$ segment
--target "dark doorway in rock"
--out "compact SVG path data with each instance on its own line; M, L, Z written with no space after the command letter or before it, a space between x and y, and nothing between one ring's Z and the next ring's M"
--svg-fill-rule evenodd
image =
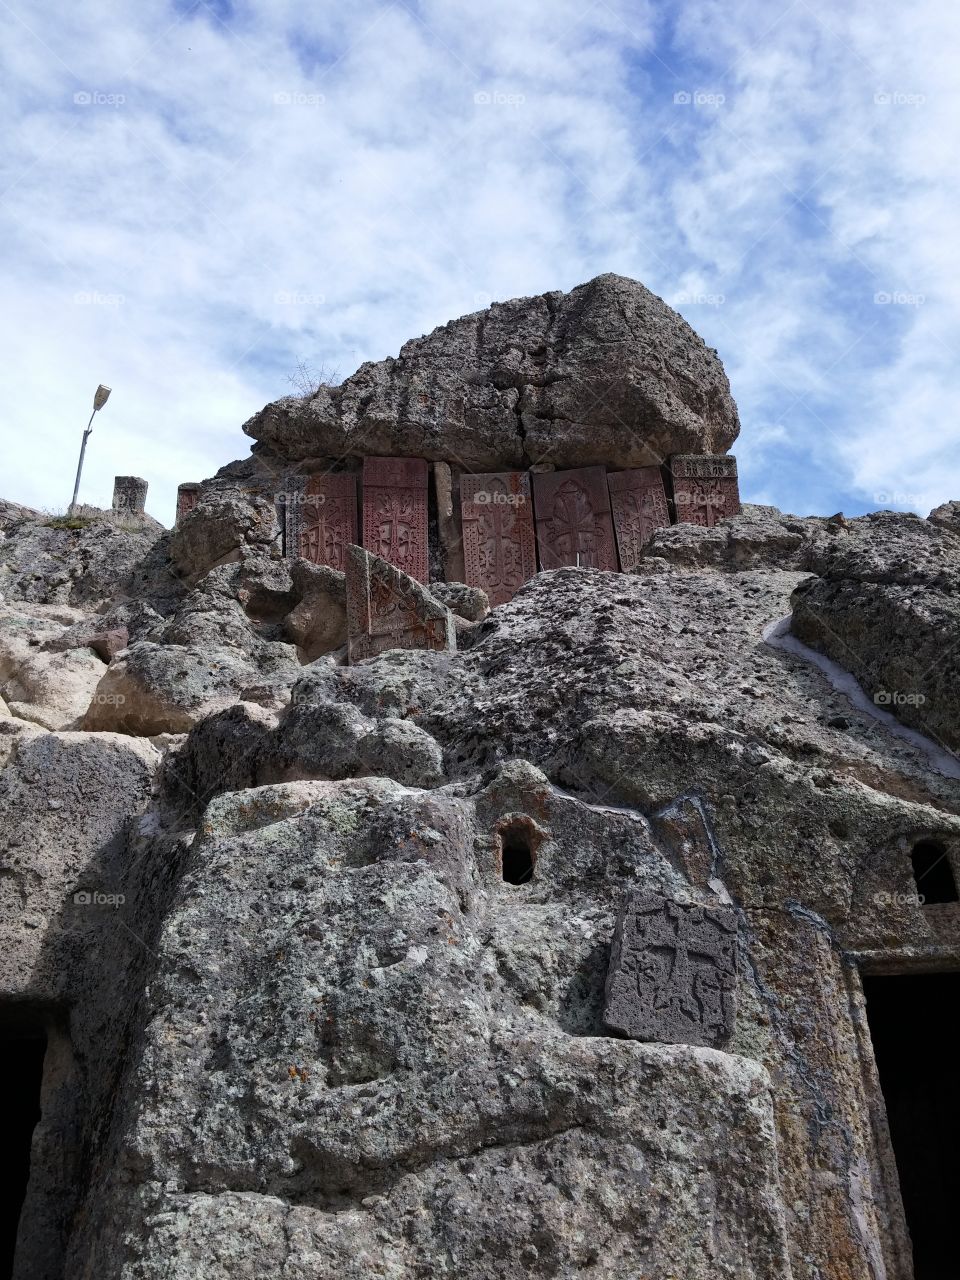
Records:
M504 882L515 885L525 884L532 879L534 867L534 858L530 839L526 830L518 824L511 824L502 833L502 873Z
M923 897L925 905L948 903L958 901L958 893L949 857L943 844L934 840L921 840L914 846L911 855L914 877L918 891Z
M864 986L868 1019L895 1154L906 1218L913 1244L915 1280L956 1280L957 1272L956 1217L960 1196L960 1102L956 1088L955 1025L960 1006L960 973L865 977Z
M40 1099L46 1037L42 1028L14 1025L0 1025L0 1092L5 1112L3 1141L1 1145L4 1194L0 1199L0 1280L8 1280L12 1276L18 1226L30 1171L31 1138L40 1116Z

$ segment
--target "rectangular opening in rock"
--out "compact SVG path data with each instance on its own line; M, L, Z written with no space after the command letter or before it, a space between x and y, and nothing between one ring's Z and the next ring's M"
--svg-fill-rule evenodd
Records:
M47 1041L44 1028L26 1023L0 1024L0 1092L5 1110L4 1137L0 1145L4 1194L0 1199L0 1280L9 1280L13 1273L18 1226L29 1179L32 1135L41 1115L40 1102L43 1067Z
M867 1015L891 1134L907 1224L913 1244L915 1280L954 1280L957 1274L956 1213L960 1198L960 1100L956 1094L955 1033L956 1012L960 1006L960 972L917 975L871 976L863 978Z

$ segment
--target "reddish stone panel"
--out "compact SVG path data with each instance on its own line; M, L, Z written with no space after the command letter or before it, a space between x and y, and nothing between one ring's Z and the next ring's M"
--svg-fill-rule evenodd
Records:
M556 472L535 473L533 477L537 542L541 569L551 569L566 565L577 565L605 570L617 570L617 561L605 469L600 466Z
M374 457L363 459L363 544L366 549L385 560L421 583L427 583L429 573L428 550L428 512L427 501L428 463L423 459Z
M610 494L612 516L616 537L621 569L627 571L634 568L639 562L643 545L650 540L655 529L670 525L666 495L659 467L651 466L608 474L607 478Z
M520 471L477 475L463 475L460 485L466 584L484 590L493 606L509 601L522 584L536 574L536 547L529 475Z
M178 486L175 522L175 526L179 525L184 517L196 506L199 499L200 489L200 484L196 482L186 482Z
M452 614L419 583L384 560L357 546L349 546L346 555L346 596L348 635L348 660L352 663L396 648L417 649L456 650L456 636Z
M677 520L711 528L723 517L739 514L741 510L735 457L728 455L675 455L670 458L669 467L673 482L673 495Z
M351 473L325 473L304 478L286 494L286 545L288 554L339 570L345 570L346 546L357 542L357 476Z

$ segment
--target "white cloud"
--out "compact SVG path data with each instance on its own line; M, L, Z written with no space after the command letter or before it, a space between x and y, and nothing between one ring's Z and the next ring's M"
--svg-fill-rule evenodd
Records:
M35 505L65 505L92 390L101 379L116 388L90 443L83 495L108 503L115 471L148 477L151 509L169 520L177 481L200 478L248 449L239 424L265 401L286 392L298 358L349 374L360 361L395 353L404 340L492 300L569 286L607 269L636 275L676 304L726 360L745 423L738 451L751 485L793 510L870 506L877 491L921 493L929 504L960 493L958 430L949 413L958 391L956 90L949 52L960 17L931 0L905 9L858 0L839 14L822 0L771 8L754 0L664 7L572 0L375 2L308 8L282 0L243 7L95 0L81 7L18 0L0 9L5 130L0 228L8 255L1 336L4 355L2 494ZM922 305L873 303L878 290L925 296Z

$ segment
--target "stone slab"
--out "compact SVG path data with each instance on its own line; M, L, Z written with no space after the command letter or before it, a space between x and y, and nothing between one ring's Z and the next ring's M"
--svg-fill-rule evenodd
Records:
M615 531L621 569L628 572L639 563L643 547L651 538L656 528L668 526L670 522L666 493L659 467L646 467L608 473L607 480L610 496L612 518Z
M738 949L737 920L734 909L683 903L652 895L635 894L628 897L615 929L605 993L604 1025L611 1032L638 1040L715 1047L723 1046L734 1031Z
M355 474L340 472L301 477L287 485L285 511L285 544L287 555L341 571L345 569L346 547L357 542L358 530L357 478Z
M600 466L533 474L533 483L537 545L541 569L551 569L567 565L577 565L605 570L616 570L618 566L605 469Z
M371 553L385 560L421 583L429 581L427 485L429 468L426 460L414 458L368 457L363 461L363 545Z
M112 511L119 513L129 513L142 514L145 508L145 504L148 488L148 483L144 478L133 476L115 476L112 504Z
M351 663L380 654L390 649L411 649L456 650L456 636L453 615L418 582L383 559L356 545L347 547L346 564L346 598L348 641L348 659Z
M466 581L468 585L482 589L493 606L509 601L519 588L536 574L536 544L529 474L516 471L462 476L460 486Z
M731 455L673 455L669 461L669 470L672 478L673 496L677 521L692 523L705 527L712 527L722 518L739 514L741 509L736 458Z
M179 525L187 514L194 509L199 499L201 485L197 482L186 482L178 485L175 522L175 527Z

